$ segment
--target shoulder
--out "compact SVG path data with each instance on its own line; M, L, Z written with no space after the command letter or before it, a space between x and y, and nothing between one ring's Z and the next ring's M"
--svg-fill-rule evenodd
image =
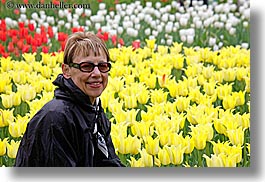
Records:
M71 105L69 105L69 103L63 100L58 99L54 99L44 105L33 117L28 124L28 127L32 129L42 128L45 129L56 126L61 126L68 125L72 123L72 118L70 110Z

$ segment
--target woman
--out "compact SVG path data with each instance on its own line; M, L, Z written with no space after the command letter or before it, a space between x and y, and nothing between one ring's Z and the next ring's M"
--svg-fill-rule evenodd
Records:
M62 70L63 74L59 74L53 83L57 88L54 94L54 99L47 103L31 120L28 124L25 134L23 135L16 159L15 166L71 166L75 167L86 166L114 166L121 167L123 165L117 156L110 136L111 126L103 111L99 97L106 87L108 82L108 72L111 68L109 53L104 42L93 33L76 32L68 37L64 53L64 62L62 65Z

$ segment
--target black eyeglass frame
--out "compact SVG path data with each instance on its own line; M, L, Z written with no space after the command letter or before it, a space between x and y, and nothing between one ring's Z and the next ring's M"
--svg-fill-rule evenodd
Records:
M97 64L96 64L89 62L82 62L80 63L69 63L69 66L72 67L79 69L80 71L89 73L93 71L95 67L99 67L98 68L101 73L106 73L110 71L111 69L111 63L107 62L101 62ZM82 69L82 64L89 64L93 66L94 67L90 70L92 71L87 71ZM103 71L100 69L100 65L104 65L102 64L106 64L108 65L108 69L107 71Z

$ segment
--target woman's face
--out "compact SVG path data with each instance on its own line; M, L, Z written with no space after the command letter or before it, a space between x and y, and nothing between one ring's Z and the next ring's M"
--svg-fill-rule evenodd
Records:
M85 94L89 96L91 103L93 104L96 98L101 95L101 94L106 87L108 82L108 72L104 73L100 72L99 68L98 67L94 67L94 69L90 72L82 72L82 71L78 69L73 67L69 67L69 76L73 81ZM94 56L94 53L90 49L89 56L84 57L82 56L78 56L74 57L73 62L73 63L77 63L88 62L98 65L100 63L105 63L107 62L107 58L104 52L100 49L100 53L99 56Z

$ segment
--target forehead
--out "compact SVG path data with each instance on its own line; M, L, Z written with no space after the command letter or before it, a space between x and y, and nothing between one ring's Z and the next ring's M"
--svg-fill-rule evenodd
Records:
M98 62L103 61L107 61L107 56L103 49L100 47L99 46L96 50L91 48L82 49L78 49L76 50L73 58L74 62L80 62L89 61L93 61L94 63L94 61Z

